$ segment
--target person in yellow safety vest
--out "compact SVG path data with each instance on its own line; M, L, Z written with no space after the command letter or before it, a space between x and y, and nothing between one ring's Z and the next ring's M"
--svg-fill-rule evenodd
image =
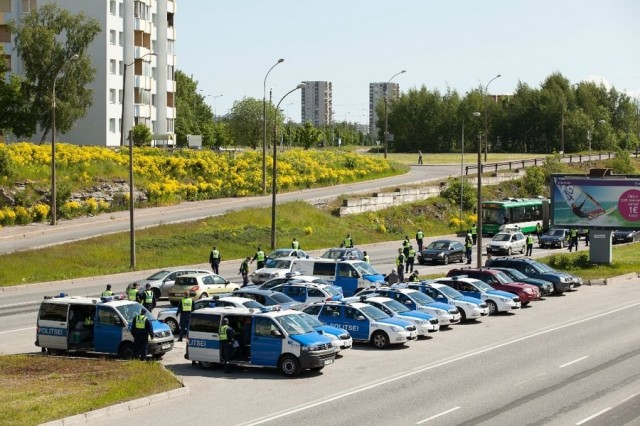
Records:
M404 272L405 256L402 249L400 247L398 250L398 256L396 257L396 261L397 271L399 278L400 282L404 282Z
M138 294L139 290L138 285L137 283L132 283L134 284L131 284L127 291L127 296L129 301L136 301L137 299Z
M472 237L473 245L476 245L477 239L477 228L476 224L473 224L470 231Z
M212 268L212 271L216 274L220 273L219 272L219 266L221 259L221 254L219 250L218 251L216 246L212 246L214 247L210 253L209 262Z
M466 254L467 264L471 264L472 256L472 252L473 240L472 235L470 232L466 234L465 240L465 244Z
M178 341L182 341L185 334L186 337L192 310L193 312L193 300L189 296L189 292L185 291L181 300L178 306L177 313L180 317L179 332L179 336Z
M418 270L414 270L416 271L413 271L408 280L410 282L418 282L420 281L419 277L419 273Z
M257 247L257 251L252 259L251 260L250 264L251 263L255 260L257 264L257 269L259 269L264 268L265 264L266 257L264 251L262 251L261 247Z
M416 252L410 244L408 251L408 253L406 257L406 268L405 273L413 272L413 270L415 259Z
M539 221L536 225L536 233L539 241L543 231L542 226L540 222Z
M409 247L411 245L409 237L406 235L405 234L405 238L402 244L403 249L405 249Z
M291 245L292 249L296 250L300 249L300 244L296 238L294 237Z
M367 252L368 251L363 251L363 261L367 262L365 263L370 263L370 257Z
M419 228L416 234L416 239L418 250L418 251L422 251L423 249L423 244L424 234L422 230L420 229Z
M155 308L156 304L156 299L155 294L153 290L151 290L151 286L148 282L145 287L145 291L142 294L142 305L150 312Z
M534 241L533 235L530 233L528 233L526 239L526 256L531 256L532 254L532 252Z
M342 246L346 248L353 248L354 246L353 240L349 233L347 235L343 241Z
M233 343L235 336L235 331L229 326L229 322L228 318L224 318L221 325L219 329L220 351L220 359L224 364L224 369L225 373L231 373L231 367L230 362L233 356Z
M576 229L575 228L571 228L570 230L569 245L568 249L570 253L571 252L573 247L575 246L577 252L578 248L578 233Z
M106 288L102 293L101 295L105 297L114 295L113 294L113 292L111 290L111 284L107 284L106 287Z
M131 331L134 338L134 355L143 361L146 360L147 354L148 339L153 338L153 330L150 322L146 315L145 309L141 309L140 313L134 317L134 320Z

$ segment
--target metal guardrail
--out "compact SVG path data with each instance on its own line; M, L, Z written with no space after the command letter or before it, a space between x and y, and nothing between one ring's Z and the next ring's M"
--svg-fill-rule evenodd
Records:
M492 171L496 172L500 169L506 169L511 170L515 168L524 168L528 165L537 166L545 161L546 157L542 157L540 158L536 158L492 163L481 164L481 172L483 173ZM605 159L611 159L615 154L611 152L600 152L589 155L589 154L564 154L561 161L569 163L580 163L594 159L600 160ZM469 175L470 170L478 170L478 165L469 165L465 167L465 175ZM636 157L639 155L635 152Z

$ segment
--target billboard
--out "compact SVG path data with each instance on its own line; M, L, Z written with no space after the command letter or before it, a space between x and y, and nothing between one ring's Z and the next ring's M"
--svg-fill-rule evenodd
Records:
M587 177L583 176L551 175L551 226L566 227L608 229L640 228L640 177Z

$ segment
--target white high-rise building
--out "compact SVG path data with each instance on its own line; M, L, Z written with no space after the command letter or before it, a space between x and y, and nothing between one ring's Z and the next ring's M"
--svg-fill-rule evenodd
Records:
M23 14L45 3L55 3L60 7L74 13L81 12L98 21L102 29L89 47L87 53L91 57L92 65L97 71L91 87L94 95L93 104L84 118L77 121L72 130L57 138L62 141L80 145L117 146L121 144L121 125L126 136L134 124L146 124L153 134L169 135L174 133L176 84L175 79L176 62L175 47L176 34L174 26L176 9L176 0L0 0L0 40L10 61L13 72L23 72L20 60L13 47L13 37L5 23L12 19L19 19ZM127 87L123 93L123 82ZM125 136L124 145L128 144ZM122 101L124 97L124 114Z
M378 117L376 109L377 105L387 96L389 101L395 97L399 96L399 83L391 83L382 82L378 83L369 83L369 130L372 143L379 139L379 128L377 127ZM380 143L384 143L381 139Z
M304 86L301 93L301 123L310 122L317 127L327 125L332 123L332 117L333 113L332 106L332 83L324 81L303 81Z

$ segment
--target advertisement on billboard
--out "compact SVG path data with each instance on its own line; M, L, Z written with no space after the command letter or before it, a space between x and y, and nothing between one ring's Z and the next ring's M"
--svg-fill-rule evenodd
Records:
M640 228L640 178L636 177L628 178L590 178L582 176L561 176L553 175L551 185L551 226L565 227L611 229Z

